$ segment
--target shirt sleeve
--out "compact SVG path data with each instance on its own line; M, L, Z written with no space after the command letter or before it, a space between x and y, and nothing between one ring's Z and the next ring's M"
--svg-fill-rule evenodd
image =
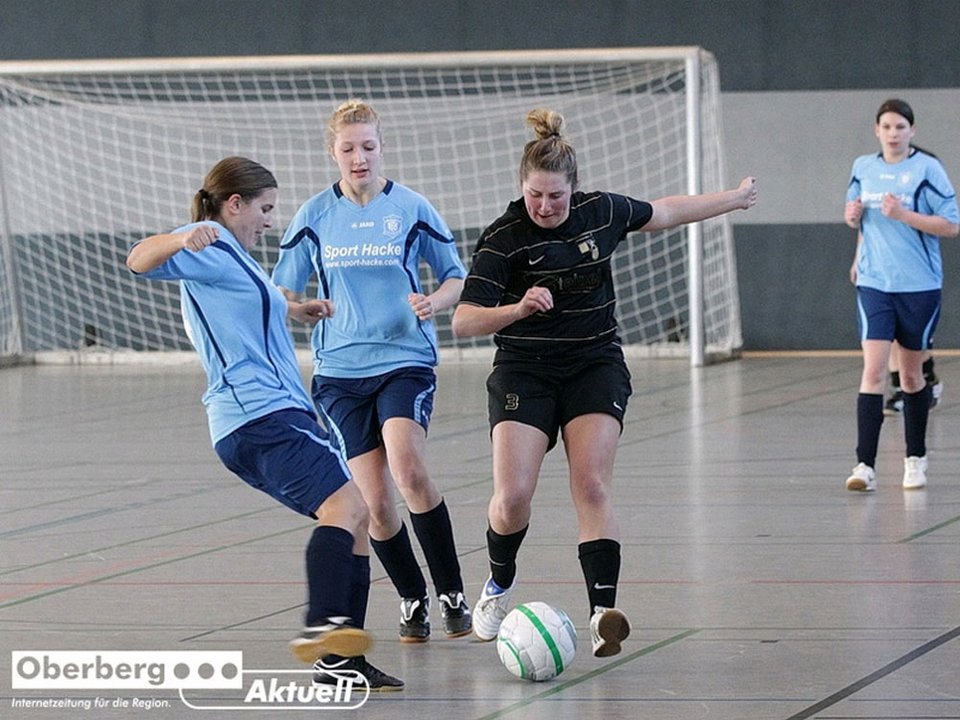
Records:
M953 223L960 223L956 193L943 167L938 161L934 160L929 167L927 180L924 184L921 199L922 205L918 207L919 211L934 215L940 216Z
M281 241L278 259L271 276L273 283L296 293L303 293L313 272L312 255L319 250L319 239L312 222L312 215L306 204L299 209L290 222Z
M220 278L223 272L222 256L212 248L224 244L225 240L221 239L197 252L185 248L180 250L162 264L140 275L151 280L166 280L170 281L189 280L206 283L214 283ZM177 228L173 233L185 232L195 227L196 223ZM222 239L226 229L217 224Z
M451 278L464 278L467 273L464 265L459 255L454 237L446 223L440 215L428 201L424 200L421 204L418 213L418 221L421 231L420 255L432 269L439 283Z
M858 199L861 194L861 185L858 168L858 161L855 161L852 168L850 178L848 184L846 196L846 201L852 201Z
M500 304L509 281L511 271L509 258L484 232L481 236L474 253L471 268L465 282L460 298L460 302L486 307L495 307Z

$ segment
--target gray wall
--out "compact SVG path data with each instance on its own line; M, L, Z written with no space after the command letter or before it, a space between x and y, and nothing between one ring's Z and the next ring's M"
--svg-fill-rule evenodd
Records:
M413 0L404 3L379 0L234 0L230 3L175 0L0 0L0 60L17 60L220 55L325 54L625 46L700 45L715 54L720 65L728 175L731 184L747 173L759 177L762 201L754 210L734 217L746 349L856 349L854 293L846 277L854 245L852 232L840 222L844 192L853 157L877 149L872 130L874 109L888 96L901 96L915 107L918 143L939 155L955 184L960 184L960 42L960 0L554 0L548 3L524 3L520 0ZM944 242L946 278L943 316L937 338L939 347L960 347L957 242Z

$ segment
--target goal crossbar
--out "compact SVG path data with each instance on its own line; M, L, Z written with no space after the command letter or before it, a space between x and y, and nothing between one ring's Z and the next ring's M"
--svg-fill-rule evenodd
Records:
M385 173L425 194L448 220L467 264L480 231L519 194L516 173L520 148L529 139L521 121L527 109L546 105L563 113L580 161L583 188L619 192L643 199L720 190L723 183L718 70L714 56L698 46L339 55L0 62L0 357L103 352L129 357L131 353L183 351L189 347L180 327L176 290L146 288L129 275L121 262L131 241L184 222L189 199L206 169L225 154L251 155L275 171L281 184L281 225L300 202L337 179L322 142L323 124L334 107L349 97L369 98L384 117ZM632 352L671 357L686 354L693 365L737 354L742 346L731 226L722 218L677 229L629 238L614 259L622 339ZM458 357L489 345L489 339L456 341L443 317L437 326L443 350ZM257 256L269 269L276 255L276 233ZM58 293L74 302L58 308ZM294 331L300 346L307 335Z

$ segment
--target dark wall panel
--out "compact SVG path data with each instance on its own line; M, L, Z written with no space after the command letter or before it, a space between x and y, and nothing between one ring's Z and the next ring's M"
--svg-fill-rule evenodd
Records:
M505 0L421 0L393 4L378 0L234 0L229 3L179 0L0 0L0 60L232 55L325 54L628 46L699 45L713 51L720 63L724 91L915 87L955 87L960 85L957 32L960 27L960 3L955 0L691 0L554 0L548 4Z
M802 224L798 225L735 225L735 236L744 346L748 350L855 350L859 348L856 312L856 291L848 279L855 243L852 231L843 224ZM955 310L960 306L960 284L954 281L960 271L960 248L955 240L941 241L946 281L943 293L943 311L935 338L936 347L960 348L960 321Z

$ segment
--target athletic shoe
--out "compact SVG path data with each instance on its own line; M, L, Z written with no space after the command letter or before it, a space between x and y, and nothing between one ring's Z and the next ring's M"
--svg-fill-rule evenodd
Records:
M932 391L930 405L930 409L933 409L939 405L943 390L943 382L935 376L928 379L927 383L931 388Z
M473 630L478 639L482 641L490 641L496 638L501 624L510 609L510 599L513 593L516 583L505 589L496 584L491 576L487 581L473 611Z
M927 462L926 456L921 457L913 456L905 458L904 463L903 488L909 490L916 489L920 489L926 486L927 480L926 478Z
M626 615L618 609L597 607L590 621L590 626L593 656L598 657L606 657L618 654L621 650L621 642L629 636L631 628Z
M428 641L430 634L430 625L428 616L429 598L425 596L421 598L402 598L400 605L400 614L399 634L401 642L410 643L422 643Z
M903 409L903 395L902 390L896 390L886 401L884 407L884 415L897 415L901 413ZM943 390L943 383L935 376L927 380L927 384L931 389L931 397L929 407L931 410L935 408L939 405Z
M896 389L886 401L883 409L884 415L897 415L901 413L903 409L903 393L901 389Z
M292 652L304 663L313 663L323 655L334 654L345 656L363 655L373 643L367 631L347 625L348 618L337 617L335 618L326 618L316 625L305 628L290 644Z
M398 691L403 689L405 685L403 681L385 673L369 663L363 655L345 658L337 655L326 655L315 662L312 684L317 687L337 685L338 681L345 678L351 683L354 688L362 689L364 685L358 674L363 676L371 691L376 692Z
M440 593L438 597L445 632L448 638L456 638L470 633L472 629L472 616L462 592Z
M871 492L876 490L876 486L875 473L873 468L861 462L851 470L851 474L846 480L846 489L852 491Z

